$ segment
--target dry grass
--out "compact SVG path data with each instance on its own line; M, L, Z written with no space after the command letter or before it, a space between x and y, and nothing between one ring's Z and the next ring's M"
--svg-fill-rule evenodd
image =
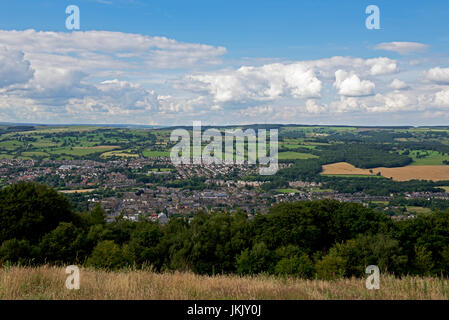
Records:
M323 165L323 170L322 174L334 174L355 175L375 175L374 169L373 168L373 173L370 173L369 169L361 169L354 166L346 162L339 162L337 163L330 164L326 165Z
M403 167L391 168L380 167L371 169L372 173L371 174L370 169L361 169L345 162L340 162L322 166L323 170L322 174L341 174L348 175L346 174L359 175L376 175L379 171L382 176L398 181L406 181L414 179L438 181L449 180L449 166L445 165L438 166L438 165L407 166Z
M145 271L133 271L109 272L85 269L81 269L80 290L68 290L65 286L66 275L64 268L43 266L35 268L21 267L12 267L0 269L0 299L98 299L102 300L117 299L160 299L167 300L190 299L263 299L380 299L384 300L395 299L449 299L449 283L448 279L407 277L400 279L390 276L382 276L380 282L381 290L366 290L364 279L346 279L331 281L291 279L284 279L263 276L245 277L218 275L214 277L200 276L190 273L165 273L161 274Z

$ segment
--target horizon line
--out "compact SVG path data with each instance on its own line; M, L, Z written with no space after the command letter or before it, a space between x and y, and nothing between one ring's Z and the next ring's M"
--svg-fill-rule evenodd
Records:
M449 128L449 125L363 125L353 124L355 125L347 124L314 124L292 123L256 123L244 124L226 124L206 125L202 125L202 127L218 127L265 126L279 126L284 127L293 126L316 127L345 127L368 128ZM44 126L53 127L51 126L60 127L64 126L103 127L131 127L152 128L156 129L165 128L178 128L191 127L192 125L185 124L177 125L166 125L162 124L158 125L134 124L115 124L105 123L101 124L97 123L72 123L64 124L44 123L22 122L0 122L0 126Z

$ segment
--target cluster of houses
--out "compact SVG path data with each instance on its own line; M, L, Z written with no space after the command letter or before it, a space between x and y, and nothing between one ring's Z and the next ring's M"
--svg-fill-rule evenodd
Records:
M260 194L253 190L243 190L237 186L230 187L225 190L211 190L197 191L183 190L179 188L169 188L161 186L149 188L144 188L140 189L135 192L124 192L121 198L115 197L100 198L93 193L91 198L88 199L91 208L99 202L107 214L109 222L121 216L125 219L136 221L141 217L149 218L160 221L173 216L191 216L196 212L200 211L209 212L216 212L226 210L236 210L237 208L250 214L257 212L265 212L269 209L268 194Z
M242 177L257 176L258 168L254 166L199 165L172 166L170 160L166 158L151 159L143 158L131 158L133 159L106 161L82 160L51 160L45 161L10 159L0 160L0 184L4 185L23 180L38 180L47 177L55 177L65 183L66 192L77 192L88 191L88 203L90 207L100 203L107 213L109 222L120 217L134 222L143 217L165 224L173 216L191 216L198 211L211 212L241 210L247 213L249 217L256 213L266 213L273 204L288 201L299 201L325 199L335 199L339 201L360 203L366 206L373 202L387 202L395 196L372 196L361 193L346 194L324 189L321 183L298 181L292 181L288 184L291 189L281 189L275 194L263 191L263 181L246 180ZM195 190L167 187L171 184L159 183L139 183L128 173L129 171L149 176L153 175L168 176L176 181L196 177L204 177L206 187ZM404 194L407 199L422 198L427 199L431 198L449 200L449 193L412 192ZM112 195L104 195L97 190L115 190ZM411 219L413 215L404 216L395 219Z

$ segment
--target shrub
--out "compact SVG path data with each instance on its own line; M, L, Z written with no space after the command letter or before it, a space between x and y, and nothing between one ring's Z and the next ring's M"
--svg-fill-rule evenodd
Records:
M125 257L121 248L111 240L106 240L98 243L94 249L91 255L87 261L87 265L94 267L108 269L117 269L123 267L129 263Z

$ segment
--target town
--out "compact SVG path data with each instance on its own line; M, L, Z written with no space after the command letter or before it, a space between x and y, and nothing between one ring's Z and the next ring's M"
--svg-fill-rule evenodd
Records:
M244 164L239 166L233 166L221 164L198 165L173 165L167 156L157 158L137 158L105 161L85 160L40 160L6 159L0 160L0 184L6 185L21 181L35 181L52 186L70 198L77 210L90 210L99 203L107 214L107 221L112 222L119 218L135 221L145 218L164 224L168 222L170 218L184 216L192 219L194 214L201 211L210 213L224 211L234 212L238 210L245 212L250 220L258 213L267 213L272 205L282 202L327 199L334 199L344 202L353 202L372 207L377 207L390 214L394 220L409 219L415 217L417 212L400 212L400 206L387 205L399 195L377 196L361 193L342 193L328 189L320 182L290 181L288 186L292 189L279 190L275 193L271 190L263 190L264 181L250 180L245 178L257 173L257 166ZM424 199L428 201L432 199L449 200L449 192L407 192L400 196L409 199ZM289 163L281 163L280 168L289 167Z

